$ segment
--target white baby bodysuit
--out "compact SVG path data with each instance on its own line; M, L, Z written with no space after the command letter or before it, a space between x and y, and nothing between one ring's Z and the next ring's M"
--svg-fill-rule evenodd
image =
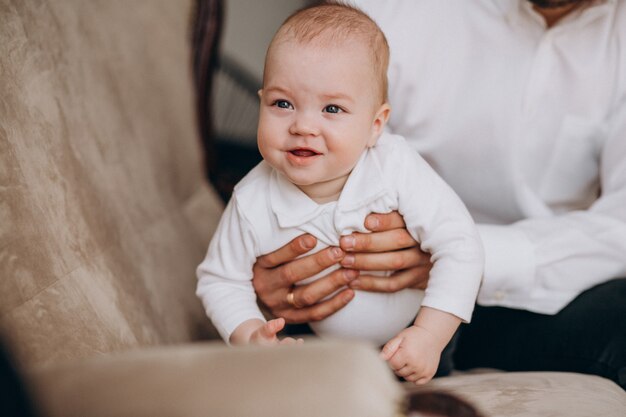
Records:
M478 233L470 216L462 202L431 168L406 142L402 137L384 133L375 146L365 151L350 175L338 201L324 204L316 203L267 163L261 162L237 185L210 244L206 258L197 269L198 280L197 294L201 299L208 315L224 339L228 341L232 332L245 321L253 318L264 319L257 305L252 282L252 268L258 257L276 250L303 233L310 233L319 240L313 253L329 246L339 246L339 237L355 232L365 232L364 219L369 213L387 213L396 210L403 216L409 232L431 256L433 266L426 291L406 289L392 294L357 291L353 300L341 310L324 320L309 324L319 336L361 339L383 344L411 323L422 305L448 312L466 321L470 321L483 270L483 249ZM335 266L304 282L309 282L330 272Z

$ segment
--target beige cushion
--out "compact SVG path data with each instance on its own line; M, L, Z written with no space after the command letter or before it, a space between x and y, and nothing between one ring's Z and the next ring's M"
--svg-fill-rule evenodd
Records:
M377 351L368 346L352 343L308 341L304 346L268 348L257 347L239 348L227 348L222 345L204 344L166 349L152 349L50 367L30 373L31 388L49 417L154 417L158 416L281 417L395 417L402 400L402 389L386 366L377 356Z
M500 372L471 375L456 376L436 379L425 387L418 388L411 384L404 384L408 392L418 392L424 390L441 389L455 393L474 404L488 417L552 417L556 416L573 417L626 417L626 392L610 380L596 376L571 373L545 372L514 372L506 373Z
M42 1L0 1L0 254L0 331L22 363L42 363L115 351L137 346L182 342L207 337L211 334L205 314L195 296L195 267L202 257L222 207L202 177L202 159L195 126L190 70L189 27L192 0L136 0L124 2L69 0Z

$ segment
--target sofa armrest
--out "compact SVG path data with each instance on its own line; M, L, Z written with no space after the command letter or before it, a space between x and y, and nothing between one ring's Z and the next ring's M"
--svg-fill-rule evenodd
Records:
M362 344L339 342L321 342L311 340L300 346L229 348L217 343L207 343L161 348L145 349L31 370L26 375L33 394L42 411L49 417L91 416L96 417L220 416L291 417L326 416L393 417L402 401L403 390L373 348Z

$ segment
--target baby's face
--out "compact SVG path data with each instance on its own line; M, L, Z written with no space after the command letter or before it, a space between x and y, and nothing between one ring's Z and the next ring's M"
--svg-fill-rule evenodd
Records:
M386 120L388 106L381 103L379 81L374 75L372 59L369 51L364 44L356 42L344 43L340 45L322 46L285 41L273 47L265 68L264 86L260 93L261 101L258 131L258 145L263 158L311 197L320 193L339 192L365 148L373 145L380 134ZM382 110L386 112L384 118L377 117Z

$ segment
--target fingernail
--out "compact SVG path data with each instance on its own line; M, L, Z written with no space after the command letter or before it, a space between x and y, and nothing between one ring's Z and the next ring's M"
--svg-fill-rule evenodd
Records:
M344 276L347 280L349 282L353 280L358 277L358 271L349 269L345 269L343 272Z
M342 255L343 257L343 251L340 249L342 248L333 247L330 252L333 256L333 258L337 259L341 259Z
M369 228L367 229L372 230L378 228L379 224L379 219L376 217L368 217L366 221L366 228Z
M351 266L354 264L355 260L355 259L354 255L351 255L349 254L345 256L341 262L341 265L346 266Z
M341 238L341 243L343 248L349 250L349 249L353 249L355 244L355 239L353 236L349 235Z
M350 288L354 289L358 289L359 288L361 283L359 283L361 282L357 279L350 281Z
M302 240L302 246L306 249L312 249L315 245L315 239L311 236L305 236Z

